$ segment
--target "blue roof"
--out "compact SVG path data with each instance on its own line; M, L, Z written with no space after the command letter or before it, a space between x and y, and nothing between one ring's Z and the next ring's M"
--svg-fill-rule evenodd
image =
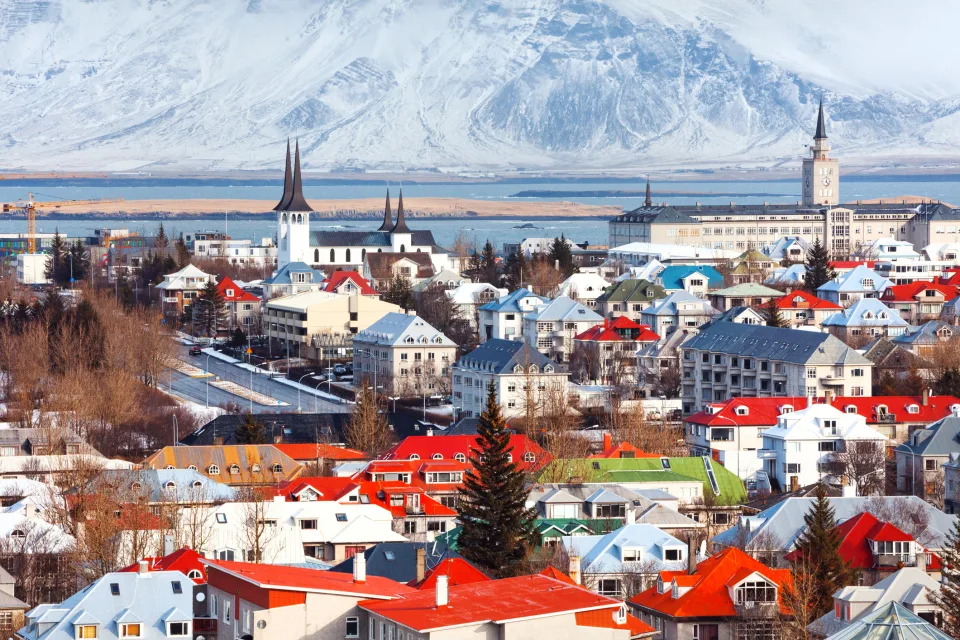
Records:
M723 277L713 266L705 265L673 265L665 268L658 276L661 285L666 289L684 289L682 279L694 273L703 273L708 279L708 288L723 287Z
M932 320L925 323L919 327L906 333L891 339L892 343L914 345L936 345L942 341L939 335L940 330L945 328L945 334L949 337L953 338L957 330L947 323L941 320Z
M514 312L519 313L523 311L519 306L518 301L527 297L534 297L539 299L545 303L549 302L549 298L538 296L534 294L526 288L520 288L513 292L499 298L497 300L491 301L479 307L480 310L500 312Z
M646 554L650 554L661 568L673 568L674 563L665 563L663 550L667 547L686 551L688 545L651 524L628 524L618 529L604 535L576 536L564 536L563 541L565 546L581 557L583 571L592 573L613 572L620 572L624 565L621 549L626 548L642 548Z
M298 273L309 272L314 274L312 283L321 283L326 277L322 271L315 269L303 262L291 262L282 267L271 277L263 281L263 284L271 285L292 284L291 273Z
M888 307L877 298L861 298L849 308L835 313L829 316L822 322L822 326L854 327L875 326L907 327L908 323L902 319L898 312Z
M826 283L818 288L817 292L829 291L857 292L867 290L874 290L878 292L882 291L893 284L890 280L880 275L871 269L863 265L859 265L847 273ZM869 279L873 281L873 285L869 289L865 289L862 283L864 279Z

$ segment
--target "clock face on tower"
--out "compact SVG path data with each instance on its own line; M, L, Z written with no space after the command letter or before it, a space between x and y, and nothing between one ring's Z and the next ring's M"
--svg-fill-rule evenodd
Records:
M825 186L829 186L831 181L829 177L824 177L823 181L823 185Z

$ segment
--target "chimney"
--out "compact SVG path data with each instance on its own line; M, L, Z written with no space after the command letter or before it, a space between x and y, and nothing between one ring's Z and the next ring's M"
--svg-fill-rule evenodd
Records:
M213 444L216 446L221 446L224 444L224 440L222 436L215 436L213 440Z
M163 554L164 556L172 554L175 550L174 545L174 539L172 534L164 534L163 539Z
M692 575L696 572L697 562L697 549L696 538L692 533L688 538L688 549L687 568L688 574Z
M436 604L437 608L448 606L448 575L438 575L436 583Z
M283 438L282 433L280 434L275 434L273 437L273 444L280 444L283 442Z
M143 576L149 572L149 566L147 560L138 560L138 573Z
M790 491L795 492L799 490L799 485L798 476L792 475L790 478Z
M612 435L608 432L603 432L603 446L602 450L605 451L609 450L612 446Z
M366 577L365 553L362 551L357 553L353 557L354 561L353 566L353 577L355 583L365 583Z
M628 504L626 511L625 524L631 525L636 523L636 513L632 505Z
M929 402L930 390L928 387L924 387L922 393L922 406L928 406Z
M824 403L828 405L830 405L832 402L834 398L834 393L831 389L827 389L824 395L825 399Z
M581 558L577 555L571 555L569 558L569 570L568 572L570 577L575 583L579 585L582 583L581 568Z
M433 430L432 428L427 428L426 431L426 435L428 436L432 436L434 435Z
M416 583L418 584L424 580L425 576L425 548L416 548Z

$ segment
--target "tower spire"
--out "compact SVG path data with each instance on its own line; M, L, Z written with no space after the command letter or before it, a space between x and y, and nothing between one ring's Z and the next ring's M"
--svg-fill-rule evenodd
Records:
M295 149L295 156L291 196L286 205L285 211L313 211L305 199L302 192L301 164L300 160L299 143L297 139Z
M396 223L391 230L391 233L411 233L405 222L402 195L402 187L399 192L397 210L398 211Z
M827 135L825 129L825 122L823 109L822 96L819 103L817 124L814 139L816 140L827 139Z
M289 137L287 141L284 186L282 198L274 208L275 211L281 211L286 210L286 205L292 197L292 177Z
M389 187L386 193L386 199L384 211L384 219L382 225L378 229L378 231L385 231L389 232L393 227L390 197Z
M652 205L651 191L651 187L649 178L647 178L646 184L646 188L644 206L647 207L651 207Z

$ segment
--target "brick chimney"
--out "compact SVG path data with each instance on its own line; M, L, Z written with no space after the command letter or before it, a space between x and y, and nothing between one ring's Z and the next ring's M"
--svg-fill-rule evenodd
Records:
M697 563L697 543L696 538L692 533L688 538L687 570L689 574L693 575L696 571Z
M581 558L577 555L571 555L569 558L569 569L568 573L570 577L575 583L579 585L582 583L581 566Z
M423 581L425 577L425 549L421 547L416 549L416 583L419 583Z

